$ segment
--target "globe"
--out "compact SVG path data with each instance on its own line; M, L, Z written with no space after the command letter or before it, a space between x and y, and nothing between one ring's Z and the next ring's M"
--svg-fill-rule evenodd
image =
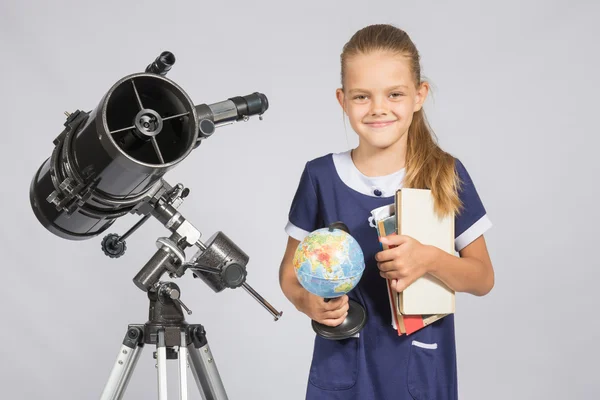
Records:
M342 229L332 229L328 227L313 231L300 242L294 254L293 264L296 275L302 286L311 293L326 298L333 298L341 296L352 290L357 284L362 276L365 266L363 253L359 244L352 236Z

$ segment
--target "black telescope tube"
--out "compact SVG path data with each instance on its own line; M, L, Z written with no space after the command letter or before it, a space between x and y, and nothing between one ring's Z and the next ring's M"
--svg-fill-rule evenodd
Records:
M72 240L83 240L91 238L106 230L114 220L132 211L146 196L162 177L190 154L197 142L199 127L194 104L188 96L178 85L166 78L152 73L139 73L124 77L112 86L93 110L88 113L79 110L69 115L64 129L54 142L55 146L51 156L42 165L34 175L30 188L30 202L36 217L43 226L55 235ZM145 136L135 125L139 123L142 106L161 117L182 115L165 122L155 136ZM156 140L156 145L152 146L151 139Z

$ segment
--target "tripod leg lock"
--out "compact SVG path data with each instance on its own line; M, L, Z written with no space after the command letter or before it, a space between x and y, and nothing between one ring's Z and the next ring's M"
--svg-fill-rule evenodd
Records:
M123 345L124 345L133 349L138 346L143 344L144 335L144 331L143 326L131 325L128 329L123 341Z
M121 399L130 380L133 371L144 346L143 335L143 325L130 325L125 335L121 348L120 348L115 362L101 396L101 400L112 400Z
M206 332L203 326L201 325L193 325L191 326L190 327L190 335L191 341L196 349L198 349L206 345L207 343Z

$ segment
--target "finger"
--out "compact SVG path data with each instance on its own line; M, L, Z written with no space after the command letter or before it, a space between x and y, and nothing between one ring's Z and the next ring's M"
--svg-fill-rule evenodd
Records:
M387 249L376 253L374 259L378 262L383 262L392 260L396 257L396 253L397 253L395 249Z
M391 280L398 279L402 278L402 277L399 272L394 270L395 271L381 272L380 271L380 276L383 278Z
M392 286L393 290L394 290L398 293L400 293L404 291L408 285L407 285L405 280L400 279L398 280L397 280L395 285Z
M393 235L388 235L380 238L380 242L389 246L398 246L402 244L407 242L410 238L408 236L404 235L399 235L391 234Z
M402 266L398 266L395 261L391 261L379 264L380 276L388 279L392 279L403 278L408 276L415 273L412 269Z
M329 319L335 319L339 318L345 313L349 310L349 304L345 303L338 309L323 312L322 314L322 318Z
M396 247L387 250L383 250L379 252L376 253L374 257L376 261L381 262L391 261L399 257L402 257L404 253L404 248Z
M382 272L388 272L393 271L397 269L397 266L395 265L393 260L389 260L391 261L379 262L377 263L378 269Z
M344 313L340 318L332 319L324 319L318 322L322 323L321 324L333 327L339 326L345 319L347 317L347 313Z
M416 277L403 277L405 278L398 279L395 285L395 286L396 287L392 286L395 290L395 291L399 293L403 291L409 286L416 281Z
M342 307L343 305L348 303L348 295L344 295L333 299L327 302L323 301L322 306L323 310L327 311L331 311L336 310Z

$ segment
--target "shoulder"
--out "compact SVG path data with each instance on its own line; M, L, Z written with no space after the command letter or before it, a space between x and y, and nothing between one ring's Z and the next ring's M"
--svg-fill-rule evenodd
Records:
M462 161L455 157L455 170L458 177L458 194L461 205L456 218L455 224L457 251L463 248L488 230L492 225L491 221L488 216L486 208L466 167Z
M332 153L331 153L317 157L305 162L304 166L302 167L295 199L297 199L305 193L312 198L317 194L320 183L328 181L331 176L328 171L331 168L327 167L332 163Z
M454 161L455 171L457 178L457 185L458 193L461 198L472 195L472 194L476 193L476 190L474 182L469 171L463 162L458 158L454 157Z
M305 168L315 173L320 172L324 170L330 166L333 161L334 153L330 153L314 158L306 162Z
M332 164L332 154L330 153L310 160L305 163L296 191L292 201L289 213L289 220L285 230L289 235L297 240L301 240L310 232L321 226L321 212L320 208L322 204L323 194L321 190L321 183L329 181L328 165Z
M303 177L311 180L313 184L319 181L325 180L329 180L331 176L332 168L334 161L335 153L329 153L324 155L311 159L305 163L304 168L302 172Z
M467 169L464 164L459 158L453 156L454 160L455 171L461 181L465 179L470 179L469 173L468 173Z

